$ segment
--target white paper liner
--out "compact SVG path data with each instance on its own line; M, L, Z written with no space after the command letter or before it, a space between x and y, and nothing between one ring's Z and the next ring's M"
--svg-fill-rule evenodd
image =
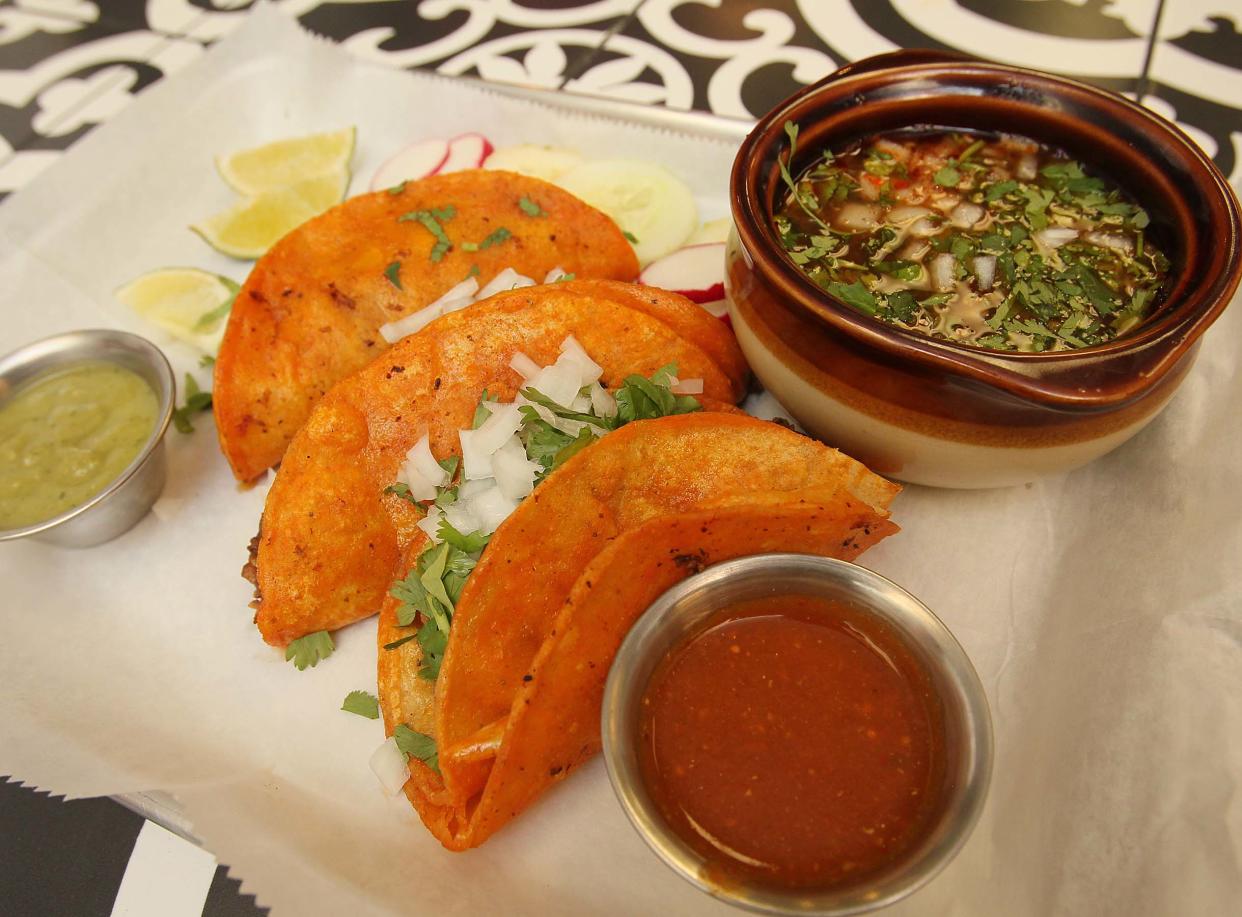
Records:
M889 913L985 915L1227 913L1239 892L1242 748L1242 383L1237 370L1242 315L1236 306L1208 334L1196 367L1169 409L1133 442L1083 470L1025 487L977 493L908 488L893 509L904 531L865 555L865 563L919 595L952 628L974 661L992 702L998 751L990 802L969 844L939 879ZM402 799L386 799L366 765L381 727L337 710L349 689L375 690L373 620L337 633L338 652L319 668L299 673L261 642L251 622L249 586L238 575L267 489L238 490L216 448L209 414L191 437L169 432L169 482L159 511L113 543L77 552L32 542L0 544L4 632L0 647L0 772L70 798L158 789L175 793L197 835L275 914L733 914L661 866L626 823L597 759L477 851L455 855L440 849ZM230 204L232 194L213 172L212 155L274 139L356 123L355 190L389 154L417 137L481 130L497 144L532 142L576 147L590 157L623 153L661 161L692 184L705 218L724 216L731 144L565 111L432 77L363 65L264 6L236 32L179 74L160 82L0 208L0 289L5 290L5 349L73 327L114 326L143 333L163 346L179 371L197 371L196 356L115 304L111 291L145 270L186 263L244 278L246 266L216 255L183 227Z

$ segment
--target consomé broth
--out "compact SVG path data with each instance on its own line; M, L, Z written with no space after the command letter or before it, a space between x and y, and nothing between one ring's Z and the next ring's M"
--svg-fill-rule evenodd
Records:
M787 170L797 148L797 126L787 123L791 154L782 164L782 176L789 190L773 221L787 255L821 288L862 313L929 337L1000 351L1040 352L1081 348L1107 343L1143 322L1160 302L1170 276L1169 257L1148 239L1149 214L1120 188L1059 151L1022 137L919 130L873 136L838 152L827 152L796 179Z

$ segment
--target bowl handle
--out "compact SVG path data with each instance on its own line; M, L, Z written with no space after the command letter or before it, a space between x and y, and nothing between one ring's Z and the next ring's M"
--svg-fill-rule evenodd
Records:
M872 71L917 65L980 62L979 59L959 52L931 49L911 48L878 54L847 64L826 77L815 85L824 85L845 78Z

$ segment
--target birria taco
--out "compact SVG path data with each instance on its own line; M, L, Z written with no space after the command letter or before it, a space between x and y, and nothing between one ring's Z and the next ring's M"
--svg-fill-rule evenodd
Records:
M611 219L557 187L534 178L500 171L470 171L436 176L349 200L290 232L257 262L235 301L215 367L213 402L221 448L238 480L250 481L278 462L320 398L339 380L366 365L389 346L381 328L423 309L463 284L487 286L507 268L540 281L556 270L583 278L630 280L639 268L632 248Z
M464 475L419 485L436 497L421 525L437 540L431 547L411 543L380 618L378 684L391 753L407 756L410 777L403 789L429 829L448 849L478 846L599 748L599 711L604 681L613 656L633 620L665 589L703 567L741 555L792 550L850 559L894 530L886 508L898 489L853 460L782 426L735 413L703 412L684 402L655 419L627 419L620 407L640 397L622 394L609 428L539 477L529 495L513 504L495 530L469 530L478 515L453 510L473 481L468 454ZM532 426L548 420L535 407L590 424L590 414L575 414L537 390L538 377L522 392L528 403L519 408ZM521 425L517 440L494 454L490 470L499 478L504 448L532 454L533 431ZM440 453L431 451L420 462L429 469ZM678 397L676 383L656 398Z
M256 622L266 642L279 646L320 631L336 629L378 611L401 559L428 546L419 499L399 480L403 469L418 463L412 451L425 438L428 451L445 462L462 454L458 431L471 428L482 394L508 404L541 368L552 401L568 401L567 414L584 414L619 397L634 417L655 417L677 410L676 377L696 380L697 400L707 407L730 409L745 393L747 367L726 327L678 294L608 281L572 281L517 289L440 317L326 391L292 441L269 493L248 570L256 585ZM541 415L547 428L539 430L538 455L552 463L572 439L580 449L589 438L580 432L591 423L560 416L544 405L529 403L525 415ZM597 369L590 386L565 368L575 362ZM531 461L510 451L505 462ZM505 409L512 421L521 405Z

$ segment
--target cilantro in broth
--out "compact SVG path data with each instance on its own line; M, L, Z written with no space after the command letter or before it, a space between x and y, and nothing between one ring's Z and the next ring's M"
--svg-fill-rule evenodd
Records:
M844 151L825 152L795 175L799 136L796 124L786 124L788 147L777 164L788 195L773 219L773 228L790 260L823 290L858 312L930 337L997 350L1038 352L1092 346L1108 342L1143 321L1157 308L1170 277L1170 261L1149 236L1150 215L1121 189L1074 159L1021 138L928 132L901 132L865 140Z

